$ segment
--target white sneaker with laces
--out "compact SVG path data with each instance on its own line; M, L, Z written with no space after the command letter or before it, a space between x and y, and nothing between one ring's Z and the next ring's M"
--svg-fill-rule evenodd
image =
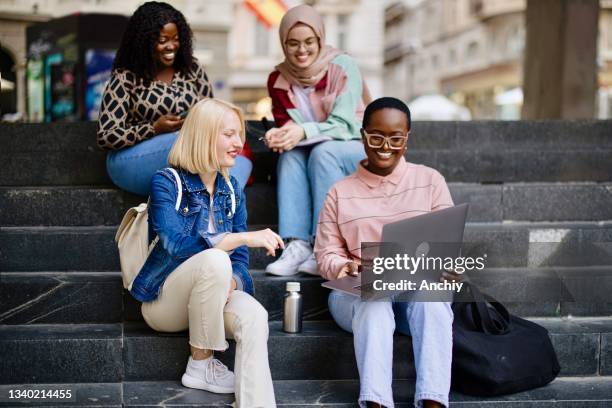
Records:
M317 265L316 260L314 253L312 253L298 268L298 272L300 272L316 276L319 276L317 269Z
M265 270L266 273L279 276L288 276L295 275L298 271L299 266L312 255L312 247L307 241L301 240L293 240L287 245L279 259L268 265Z
M181 380L183 386L190 388L205 390L214 393L234 393L235 375L222 363L212 356L204 360L194 360L190 357L184 374Z

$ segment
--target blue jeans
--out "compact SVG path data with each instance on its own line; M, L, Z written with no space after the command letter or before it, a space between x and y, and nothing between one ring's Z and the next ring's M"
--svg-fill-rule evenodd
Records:
M363 301L360 298L332 290L328 300L330 312L338 325L343 329L354 334L354 344L356 359L360 377L360 386L359 405L365 408L365 401L373 401L389 408L394 406L392 389L393 336L396 328L402 334L411 335L417 376L415 398L415 407L421 407L423 400L434 400L448 407L448 396L450 389L452 354L452 329L453 315L450 302L403 302Z
M283 238L295 238L308 241L315 236L319 213L322 207L328 191L339 180L355 172L359 161L365 157L364 145L359 141L330 141L319 143L313 146L297 147L280 155L277 166L278 182L279 234Z
M108 175L116 186L124 190L144 196L149 196L151 185L151 179L157 170L168 167L168 155L176 139L178 132L158 135L130 147L108 153L106 161ZM250 175L252 168L251 160L243 156L237 156L235 165L230 170L230 174L236 178L243 190Z

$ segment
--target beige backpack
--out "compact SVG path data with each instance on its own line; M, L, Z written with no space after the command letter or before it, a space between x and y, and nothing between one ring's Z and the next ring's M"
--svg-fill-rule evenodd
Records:
M123 218L115 236L115 241L118 246L122 276L124 288L131 290L132 283L143 266L148 256L156 244L160 240L157 235L149 246L148 239L148 203L141 203L140 205L130 208L126 213ZM175 177L178 188L178 193L175 208L178 212L180 206L182 195L182 185L177 171L173 168L169 168Z

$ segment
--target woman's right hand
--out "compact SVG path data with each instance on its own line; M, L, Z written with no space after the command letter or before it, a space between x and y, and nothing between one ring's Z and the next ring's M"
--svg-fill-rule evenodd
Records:
M275 256L275 250L279 248L284 248L284 243L281 237L273 231L268 228L263 230L253 231L241 233L243 236L244 244L247 246L252 248L261 247L265 248L268 255Z
M158 118L153 124L154 129L156 134L159 134L173 132L180 129L182 125L184 120L178 116L168 114L170 115L164 115Z
M349 276L357 276L359 272L357 263L353 262L354 261L350 261L341 267L341 268L336 278L337 279L344 278L342 277Z
M284 129L275 127L268 130L265 134L264 138L264 142L268 147L274 151L276 151L275 147L278 139L282 136L285 131Z

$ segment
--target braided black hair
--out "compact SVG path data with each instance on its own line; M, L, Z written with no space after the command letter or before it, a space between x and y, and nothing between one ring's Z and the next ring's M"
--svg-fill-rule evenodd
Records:
M396 98L390 97L381 97L371 102L366 108L364 112L363 119L362 127L365 129L368 125L370 120L371 115L375 112L379 110L388 108L391 109L395 109L405 113L407 122L407 129L411 129L411 116L410 111L406 104L402 101Z
M177 27L180 44L175 57L174 68L186 76L193 71L194 62L192 40L192 32L182 13L167 3L151 1L145 3L138 8L131 17L124 33L114 61L113 70L126 69L134 73L147 84L154 78L156 62L153 57L156 45L163 26L169 23L174 23Z

